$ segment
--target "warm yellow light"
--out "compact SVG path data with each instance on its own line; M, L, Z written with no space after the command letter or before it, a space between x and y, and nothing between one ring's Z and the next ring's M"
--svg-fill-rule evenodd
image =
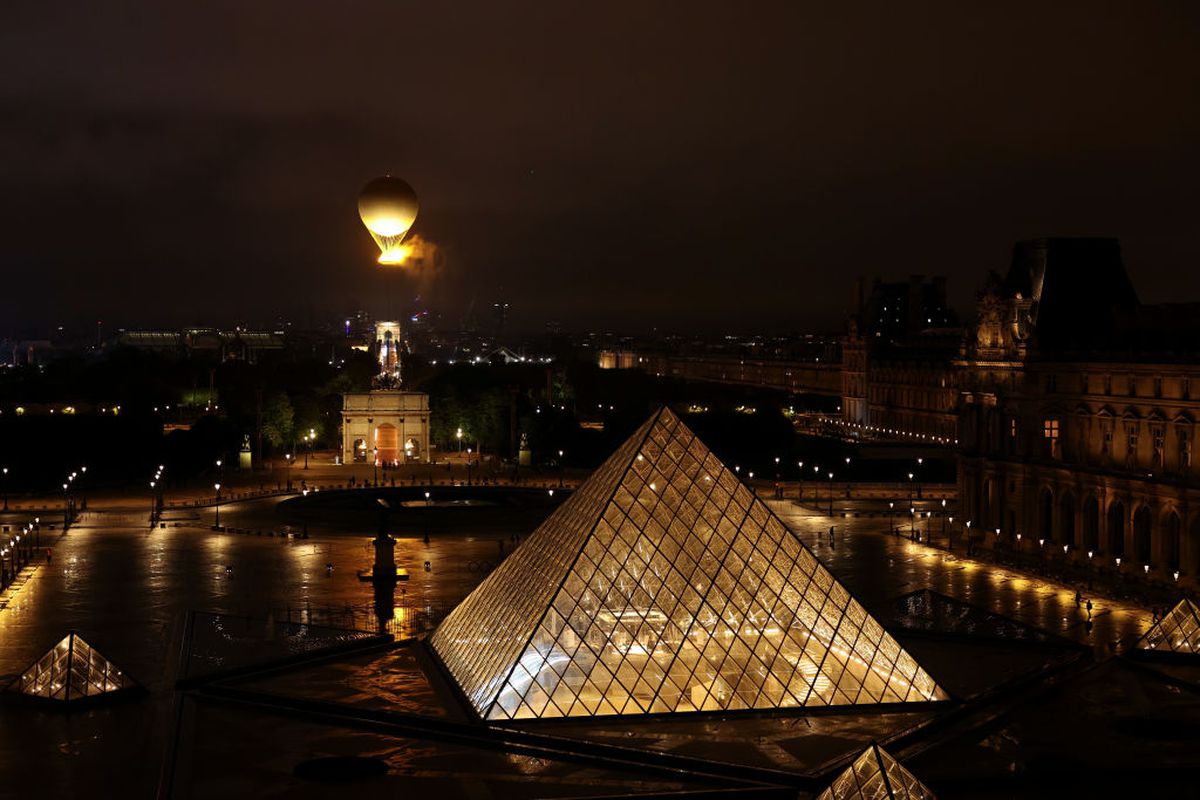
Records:
M385 176L369 182L361 191L358 201L360 218L380 249L379 264L398 265L403 263L412 251L401 244L415 221L418 211L418 203L414 190L402 179Z
M410 246L401 244L393 247L385 247L380 243L381 253L378 259L378 263L389 266L396 266L403 265L413 251Z

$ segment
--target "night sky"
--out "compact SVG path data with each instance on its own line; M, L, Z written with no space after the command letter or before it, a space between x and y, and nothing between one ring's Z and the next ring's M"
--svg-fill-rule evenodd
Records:
M281 312L304 324L360 306L384 312L374 246L357 219L355 196L365 181L386 171L410 181L423 202L415 231L445 246L448 263L423 298L453 326L474 299L478 313L502 296L512 304L515 324L535 330L552 317L577 330L593 325L638 332L657 327L707 331L836 329L850 301L853 275L948 274L954 300L965 309L988 269L1006 266L1014 239L1045 235L1118 235L1142 300L1200 299L1200 3L916 3L576 3L260 0L67 2L6 0L0 8L0 335L31 326L100 319L110 326L273 320ZM416 282L401 278L392 291L411 299Z

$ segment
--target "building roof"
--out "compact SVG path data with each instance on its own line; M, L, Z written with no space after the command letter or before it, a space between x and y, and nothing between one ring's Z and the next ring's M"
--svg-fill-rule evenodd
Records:
M1118 240L1110 238L1047 238L1016 243L1011 267L999 287L1009 297L1019 295L1032 301L1030 317L1040 353L1050 356L1085 353L1109 359L1158 357L1169 361L1200 349L1200 303L1142 305L1124 265Z
M754 493L717 459L669 409L659 410L512 554L443 621L432 638L432 647L475 709L485 720L912 702L946 699L946 694Z
M136 683L75 633L71 632L19 676L13 688L21 693L32 696L65 702L70 702L115 692L134 687Z
M935 795L895 759L873 742L856 760L853 764L837 777L828 788L816 800L934 800Z

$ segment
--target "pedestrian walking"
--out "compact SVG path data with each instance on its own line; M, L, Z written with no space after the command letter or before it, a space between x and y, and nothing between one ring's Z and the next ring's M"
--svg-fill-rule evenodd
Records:
M1082 598L1081 593L1077 590L1075 594L1074 601L1076 608L1078 608L1081 606Z
M1093 606L1092 602L1089 598L1086 602L1086 609L1088 617L1088 621L1090 622L1092 618Z
M833 546L834 544L835 530L834 526L830 526L828 533L828 540L830 545Z

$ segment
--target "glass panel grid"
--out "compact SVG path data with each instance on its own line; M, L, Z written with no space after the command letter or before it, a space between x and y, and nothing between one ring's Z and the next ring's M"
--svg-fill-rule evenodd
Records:
M108 693L131 687L135 684L119 669L78 636L72 633L65 637L19 677L18 687L20 692L39 697L67 701Z
M852 598L786 527L665 408L645 425L455 610L435 633L431 643L475 707L488 719L789 707L803 704L876 703L883 699L943 699L946 695Z
M835 778L830 786L816 800L935 800L934 794L889 754L873 743L857 758L853 764Z
M1142 649L1191 654L1200 653L1200 611L1191 600L1186 598L1181 601L1146 633L1137 645Z

